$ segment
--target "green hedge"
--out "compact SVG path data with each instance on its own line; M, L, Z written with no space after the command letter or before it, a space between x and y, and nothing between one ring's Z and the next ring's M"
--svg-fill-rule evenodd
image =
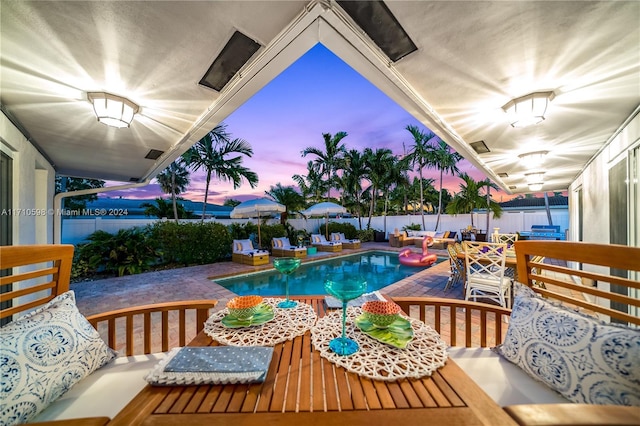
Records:
M344 233L346 239L354 239L358 238L358 231L353 224L347 223L329 222L328 227L329 238L332 233ZM324 225L321 230L323 234L325 232Z
M201 223L185 223L179 224L168 221L162 221L151 226L151 237L160 249L162 265L175 263L185 265L192 265L213 263L230 257L232 239L229 231L226 226L215 222Z

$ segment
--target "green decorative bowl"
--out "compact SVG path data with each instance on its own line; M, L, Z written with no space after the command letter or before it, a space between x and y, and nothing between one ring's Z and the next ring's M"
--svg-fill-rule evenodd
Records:
M262 296L252 295L246 296L239 296L232 299L227 303L227 308L231 316L240 320L249 320L254 316L262 304L263 300Z
M380 328L384 328L389 326L399 318L401 309L398 305L393 302L387 301L369 301L362 304L363 317L375 326Z

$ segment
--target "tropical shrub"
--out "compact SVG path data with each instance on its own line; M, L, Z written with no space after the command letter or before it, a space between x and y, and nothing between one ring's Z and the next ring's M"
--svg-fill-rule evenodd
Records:
M128 229L121 229L116 234L111 234L104 231L96 231L88 237L89 242L78 246L78 262L87 273L98 273L102 272L119 276L140 273L150 269L160 258L155 244L148 240L149 229L136 227Z
M191 265L213 263L229 257L231 252L232 239L226 226L215 222L199 223L179 223L164 221L151 225L151 238L160 249L162 264L174 264Z
M328 229L329 236L332 233L344 233L346 239L354 239L358 238L358 231L355 226L349 223L329 222Z
M415 230L419 231L422 229L420 224L411 223L410 225L407 225L402 228L404 230Z
M375 230L371 228L367 228L369 229L357 230L357 238L362 242L367 242L374 241L374 234Z
M271 249L271 244L272 238L279 237L288 236L284 226L281 224L267 225L265 224L260 226L261 244L262 242L261 249ZM254 241L254 247L257 247L257 228L256 230L256 235Z

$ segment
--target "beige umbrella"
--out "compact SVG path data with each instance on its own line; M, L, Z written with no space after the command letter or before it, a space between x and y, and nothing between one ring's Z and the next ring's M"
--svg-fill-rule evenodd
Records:
M231 211L230 216L232 218L251 218L258 217L258 246L261 247L260 222L260 217L285 212L286 208L285 206L267 198L260 198L258 199L250 200L243 202L238 205Z
M327 240L329 239L328 232L328 218L329 214L337 214L346 213L346 209L342 206L335 203L329 202L322 202L311 206L305 210L301 212L305 217L320 216L325 216L325 236Z

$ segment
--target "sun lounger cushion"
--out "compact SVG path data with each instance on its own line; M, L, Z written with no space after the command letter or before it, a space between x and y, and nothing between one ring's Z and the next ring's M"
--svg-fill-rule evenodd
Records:
M244 252L249 252L254 250L251 240L247 239L243 240L234 240L233 247L233 252L239 253Z
M525 286L518 284L509 326L504 342L496 348L501 355L521 368L532 377L544 383L575 403L624 405L640 406L640 369L637 364L640 359L640 330L603 322L595 318L544 299Z
M116 353L108 347L100 337L98 333L76 308L74 291L69 291L56 297L40 308L1 328L0 363L2 367L2 386L0 390L0 424L11 425L28 421L71 388L75 384L116 357Z
M288 238L286 237L282 237L278 238L273 238L273 247L276 248L288 248L292 247Z

